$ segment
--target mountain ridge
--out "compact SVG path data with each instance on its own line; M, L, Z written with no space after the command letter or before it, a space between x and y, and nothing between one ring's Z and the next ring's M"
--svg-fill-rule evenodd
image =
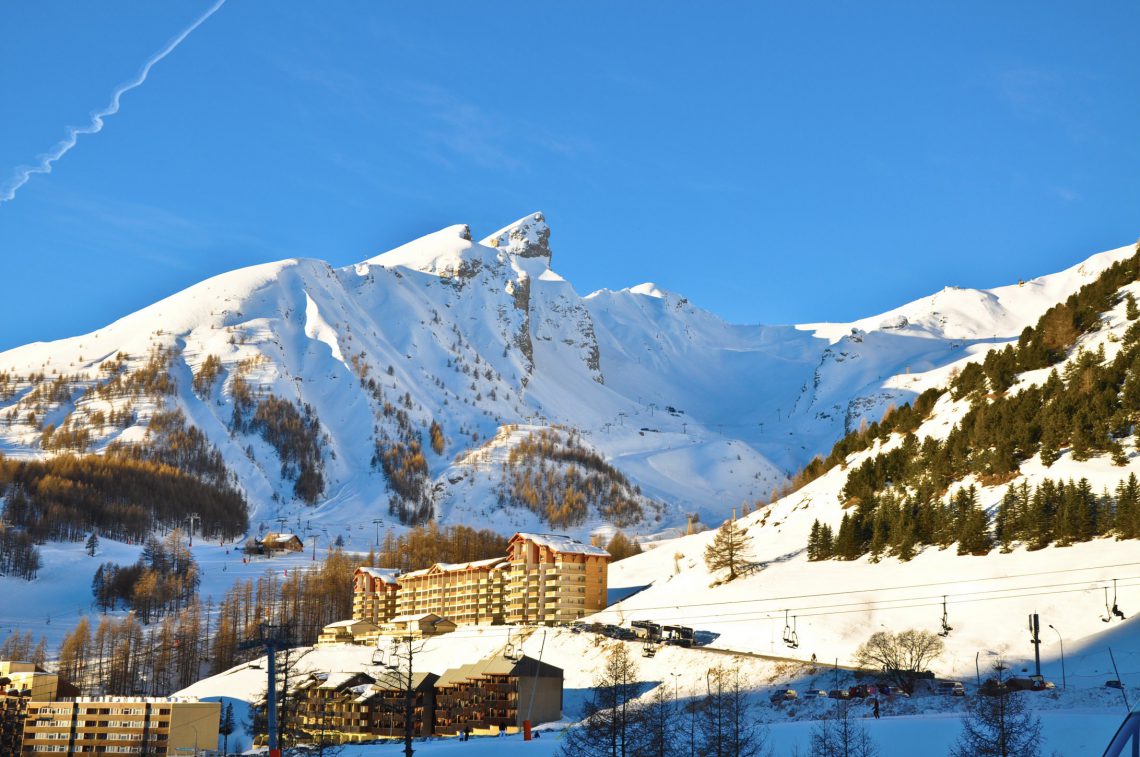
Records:
M533 213L475 242L467 225L453 225L352 265L337 268L316 259L296 258L239 269L210 278L86 335L0 352L9 393L0 392L0 452L11 457L41 457L43 428L87 428L96 453L112 442L139 443L156 411L179 408L222 454L252 506L254 521L301 513L332 524L391 513L392 475L374 462L385 453L404 462L423 456L415 510L445 519L484 518L491 483L475 484L455 466L509 424L568 427L643 491L650 516L631 526L642 534L680 526L691 511L713 521L738 502L761 500L845 432L942 380L952 368L1016 337L1017 330L1129 249L1102 252L1065 271L996 290L944 290L893 310L846 324L733 325L650 283L581 295L551 268L550 230L541 213ZM311 507L296 499L286 460L265 437L233 425L234 387L245 384L265 403L271 397L312 411L325 485ZM176 390L170 397L93 399L89 393L117 355L128 354L127 373L140 370L146 355L159 348L171 350ZM73 376L62 402L28 399L50 377ZM211 357L219 374L201 397L191 387ZM571 529L577 534L614 528L594 512ZM92 420L129 407L133 422L119 429ZM423 438L432 422L440 424L445 443L438 453Z

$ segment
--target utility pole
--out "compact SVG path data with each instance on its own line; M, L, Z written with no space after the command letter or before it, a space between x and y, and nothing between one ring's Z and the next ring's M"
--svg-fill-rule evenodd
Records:
M1031 643L1034 645L1036 678L1041 679L1040 651L1040 646L1041 642L1039 636L1040 627L1039 622L1039 615L1035 613L1029 616L1029 629L1032 635Z
M200 523L200 517L197 513L189 514L190 527L189 536L189 546L192 547L193 545L194 525L196 521Z

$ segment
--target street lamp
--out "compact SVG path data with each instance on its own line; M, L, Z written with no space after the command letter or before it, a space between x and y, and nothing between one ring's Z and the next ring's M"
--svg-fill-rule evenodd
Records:
M674 672L668 674L673 678L674 682L675 696L675 702L679 700L678 693L678 681L682 674Z
M1064 654L1063 640L1059 631L1051 624L1049 624L1049 628L1053 630L1057 633L1060 646L1063 682L1063 689L1067 689L1067 685Z

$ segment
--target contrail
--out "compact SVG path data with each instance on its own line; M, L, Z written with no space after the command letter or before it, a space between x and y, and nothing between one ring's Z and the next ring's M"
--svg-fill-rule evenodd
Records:
M157 53L147 60L134 79L116 88L112 94L110 104L102 110L92 114L90 123L83 127L68 127L66 137L55 145L49 152L40 156L38 164L31 166L22 166L16 170L15 175L4 187L0 188L0 204L14 199L18 190L24 186L34 174L51 174L53 164L75 147L79 136L98 133L103 129L104 119L119 112L121 98L126 93L142 85L146 80L152 68L171 53L194 31L221 8L226 0L218 0L205 13L170 41Z

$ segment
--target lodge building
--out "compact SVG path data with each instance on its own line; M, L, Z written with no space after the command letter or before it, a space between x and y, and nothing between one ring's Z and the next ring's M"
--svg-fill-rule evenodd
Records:
M413 676L412 732L417 736L454 736L468 730L477 736L519 732L525 719L536 725L562 718L563 670L525 655L517 658L498 655L446 671L442 675L420 672ZM344 743L404 736L406 684L400 674L374 676L361 672L317 672L310 675L296 687L301 726L309 736Z
M563 535L517 533L510 539L505 557L462 563L437 563L427 568L400 574L392 570L361 567L355 571L353 619L367 621L381 627L392 618L432 613L460 625L521 624L547 625L574 620L605 609L609 554L605 549L585 544Z

